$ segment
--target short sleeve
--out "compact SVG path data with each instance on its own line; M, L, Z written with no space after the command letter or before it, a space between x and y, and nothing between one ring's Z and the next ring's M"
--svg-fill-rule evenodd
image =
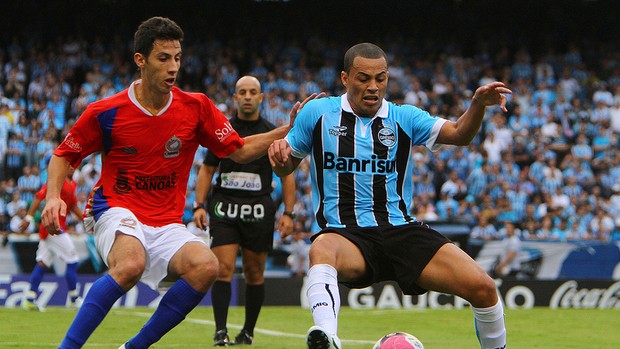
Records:
M203 94L201 97L200 120L198 127L198 142L219 158L224 158L228 156L243 145L244 141L234 129L228 119L219 111L211 100Z

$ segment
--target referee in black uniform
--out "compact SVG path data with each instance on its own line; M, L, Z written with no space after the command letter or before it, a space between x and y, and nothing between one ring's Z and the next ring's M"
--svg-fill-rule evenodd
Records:
M196 185L196 201L194 205L194 221L199 228L205 229L207 225L207 209L209 218L210 234L213 239L211 247L219 262L219 271L217 280L212 287L212 300L216 329L213 345L222 346L231 345L226 325L231 295L231 283L235 268L235 261L240 245L242 250L243 270L246 283L245 322L242 331L235 337L234 344L252 344L253 332L264 298L264 272L268 253L272 250L275 221L276 207L271 197L273 173L267 155L247 164L239 164L227 158L222 160L209 151L200 169ZM230 120L231 124L241 137L262 133L274 129L274 125L260 116L259 107L264 98L259 80L251 76L243 76L237 82L234 96L237 106L237 115ZM294 177L290 175L282 179L282 194L284 210L276 228L285 237L292 232L294 216L293 211L296 199ZM219 174L210 194L212 179L217 170Z

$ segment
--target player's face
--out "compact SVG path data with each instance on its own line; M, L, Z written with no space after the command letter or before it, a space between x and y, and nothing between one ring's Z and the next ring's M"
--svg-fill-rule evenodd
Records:
M166 94L170 92L176 80L177 75L179 71L181 60L181 43L177 40L155 40L151 53L146 57L138 53L135 58L136 62L141 69L142 83L151 90Z
M236 91L234 95L234 98L237 104L238 110L238 116L243 119L250 119L258 118L258 111L260 103L263 101L264 95L261 91L259 82L255 79L243 77L239 80L236 86Z
M389 74L385 58L366 58L358 56L354 58L353 63L348 73L343 71L341 74L342 81L346 88L349 103L356 115L363 117L373 117L379 109L386 92Z

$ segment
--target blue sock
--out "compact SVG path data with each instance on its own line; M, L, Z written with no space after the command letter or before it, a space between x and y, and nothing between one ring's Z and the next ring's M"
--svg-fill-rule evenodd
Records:
M42 280L44 275L46 272L46 268L42 267L39 263L37 263L34 268L30 276L30 290L36 293L38 293L39 286ZM35 299L28 299L29 301L33 301Z
M138 349L147 348L158 340L183 320L189 312L198 305L205 295L205 293L200 293L194 289L182 279L178 279L175 283L165 294L162 298L157 309L138 334L126 343L126 349Z
M78 264L77 262L75 263L67 264L66 268L65 277L67 283L68 289L69 290L76 290L77 284L77 270Z
M115 280L108 274L98 279L91 287L85 298L83 303L66 334L62 343L60 344L59 349L66 349L81 348L88 338L102 321L113 305L125 292Z

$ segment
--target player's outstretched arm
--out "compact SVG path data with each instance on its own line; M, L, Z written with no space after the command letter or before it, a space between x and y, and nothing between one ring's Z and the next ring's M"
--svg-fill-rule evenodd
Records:
M289 114L290 118L289 124L281 126L269 132L251 135L244 138L244 145L232 153L229 157L234 161L238 163L248 163L267 154L268 149L272 143L276 140L284 138L292 127L296 116L306 103L314 99L326 96L326 95L323 91L319 94L314 93L306 98L305 98L303 102L297 102L292 108Z
M46 203L41 216L41 222L48 232L53 235L61 233L60 216L66 217L67 211L67 205L60 197L62 186L70 170L70 162L64 158L52 155L48 168L48 177L47 184Z
M470 107L454 122L450 121L446 122L442 127L437 139L437 143L443 144L462 145L468 145L478 132L484 117L486 107L493 105L498 104L504 112L507 112L506 105L507 99L506 94L510 94L513 92L506 87L504 83L500 82L492 82L478 88L475 92Z

